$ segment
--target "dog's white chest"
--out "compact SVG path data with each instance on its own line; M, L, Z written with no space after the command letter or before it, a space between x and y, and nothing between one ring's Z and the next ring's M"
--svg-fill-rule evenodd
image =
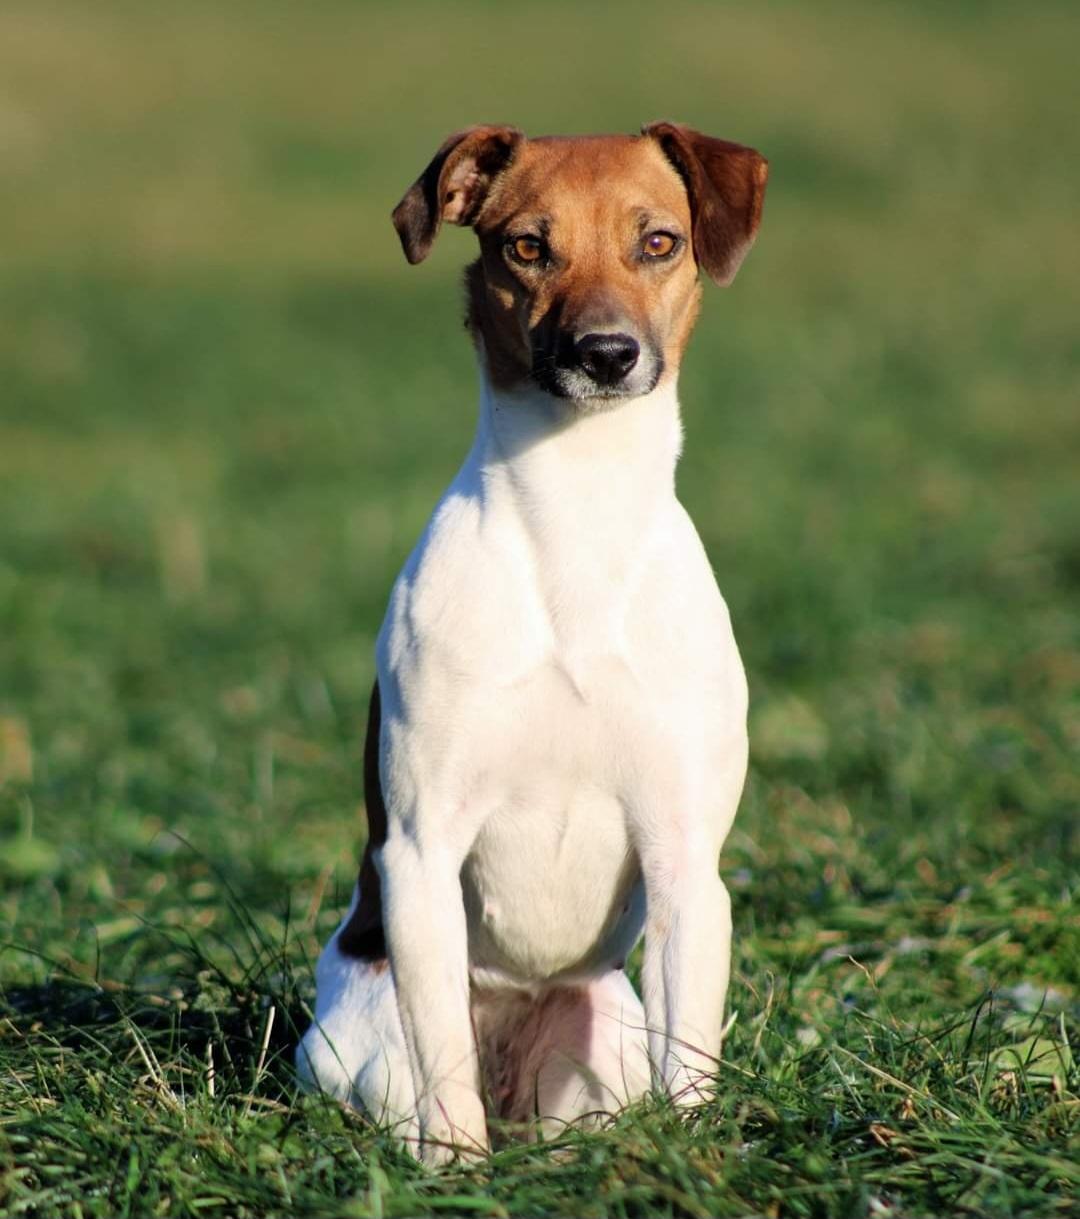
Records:
M579 972L606 958L625 956L637 933L641 910L632 901L640 873L626 813L628 762L646 744L634 738L644 731L641 691L633 675L616 655L597 655L589 665L581 657L575 681L555 659L542 663L527 677L501 689L484 719L488 732L469 798L483 820L461 871L474 965L525 980Z
M701 776L710 774L709 753L723 766L729 738L738 749L745 723L745 687L727 616L696 535L667 482L648 479L633 467L656 468L656 444L677 445L661 404L643 402L597 420L578 421L565 437L524 448L512 462L465 465L396 586L378 650L384 702L383 775L397 805L414 806L418 836L427 817L449 820L460 857L472 963L477 969L527 982L582 970L626 954L638 933L643 912L636 836L661 832L662 823L701 805Z

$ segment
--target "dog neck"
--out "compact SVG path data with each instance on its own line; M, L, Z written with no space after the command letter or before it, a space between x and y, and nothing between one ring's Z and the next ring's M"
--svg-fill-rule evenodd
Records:
M472 455L487 482L504 482L524 503L548 512L565 503L577 514L583 509L602 517L637 518L654 500L674 494L674 472L681 448L682 432L674 377L644 396L603 402L579 402L555 397L539 389L498 390L482 374L478 428ZM587 526L587 518L579 518L579 526Z
M603 630L606 608L614 611L632 590L656 528L663 523L675 496L674 475L682 434L674 377L644 396L600 405L558 399L537 389L507 391L496 389L482 376L480 414L475 443L463 472L481 498L484 514L494 521L510 513L526 540L542 596L559 635L578 634L588 624Z

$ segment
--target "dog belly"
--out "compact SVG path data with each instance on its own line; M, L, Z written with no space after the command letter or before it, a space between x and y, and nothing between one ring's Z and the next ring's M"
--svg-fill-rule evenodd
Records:
M470 963L476 976L490 983L498 978L523 984L589 975L622 962L640 933L645 908L638 865L627 836L624 813L615 799L596 792L579 792L565 799L526 790L511 796L488 816L461 873L468 924Z

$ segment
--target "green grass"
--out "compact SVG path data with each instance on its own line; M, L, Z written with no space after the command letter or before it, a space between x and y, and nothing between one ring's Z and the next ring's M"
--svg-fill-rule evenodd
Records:
M1076 1215L1080 968L1077 832L1080 816L1080 246L1076 235L1075 6L832 4L411 5L12 0L0 10L0 1048L0 1214L37 1216L538 1214L725 1216ZM710 291L682 381L688 440L679 480L731 606L752 689L752 772L721 866L736 906L735 1011L715 1103L689 1119L656 1102L552 1149L510 1146L472 1168L428 1174L361 1120L294 1093L289 1057L312 993L312 961L347 900L360 836L360 746L375 634L391 579L471 436L475 374L459 321L458 273L471 237L450 232L421 270L405 267L386 214L445 133L472 120L514 121L532 131L626 129L666 116L762 147L774 165L761 240L731 292Z

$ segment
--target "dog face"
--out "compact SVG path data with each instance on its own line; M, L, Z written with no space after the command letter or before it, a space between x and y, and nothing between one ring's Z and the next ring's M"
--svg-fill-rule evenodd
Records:
M473 226L479 238L481 257L467 269L468 321L497 388L512 389L534 384L555 397L586 403L637 397L676 373L700 300L699 266L723 285L730 282L754 239L760 221L768 164L753 150L667 123L656 123L637 136L528 139L511 127L474 127L447 140L395 210L393 218L409 262L420 262L428 253L442 221Z

